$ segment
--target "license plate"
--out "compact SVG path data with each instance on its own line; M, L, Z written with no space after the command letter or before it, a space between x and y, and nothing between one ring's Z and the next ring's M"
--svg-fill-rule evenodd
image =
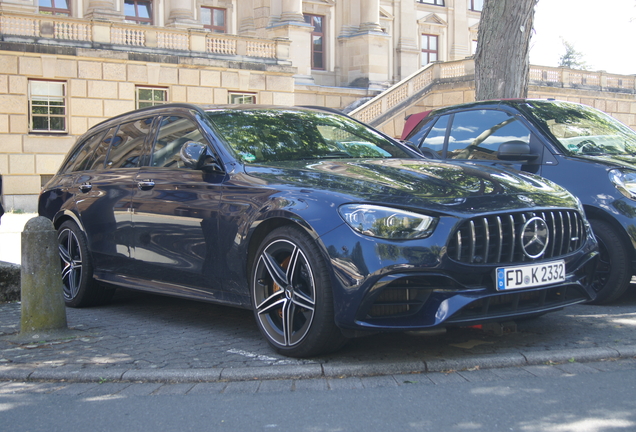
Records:
M512 290L547 285L565 281L565 262L562 260L539 264L510 267L500 267L496 269L497 290Z

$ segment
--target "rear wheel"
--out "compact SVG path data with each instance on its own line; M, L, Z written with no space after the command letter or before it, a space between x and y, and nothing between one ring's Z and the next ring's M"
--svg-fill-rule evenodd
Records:
M259 247L252 270L251 291L254 312L257 323L261 332L273 348L281 354L294 357L307 357L334 351L342 347L347 340L335 324L332 290L326 264L313 240L301 229L291 226L277 228L267 236Z
M93 269L92 260L88 251L86 236L74 221L66 221L58 228L58 245L61 262L61 266L63 285L63 292L66 305L70 307L86 307L109 302L114 293L114 289L101 286L93 278Z
M596 219L591 219L590 222L596 238L598 242L600 255L598 261L597 270L594 276L593 287L597 294L597 298L589 303L594 304L603 304L611 302L619 298L628 289L631 279L630 254L627 247L618 234L607 222Z

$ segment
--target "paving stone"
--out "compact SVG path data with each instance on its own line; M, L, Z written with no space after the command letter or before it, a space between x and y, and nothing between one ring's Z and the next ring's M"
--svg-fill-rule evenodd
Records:
M440 385L448 384L453 383L463 383L468 382L463 376L456 372L446 373L438 372L436 373L430 373L425 376L430 379L434 383Z
M123 389L118 392L118 395L123 396L147 396L152 394L160 388L164 384L160 383L132 383Z
M329 390L328 385L326 379L305 379L301 380L294 380L294 391L304 391Z
M347 377L345 378L331 378L327 379L328 386L331 390L354 389L360 389L364 388L363 384L360 378L356 377Z
M224 394L241 393L256 393L258 389L261 382L256 380L254 381L237 381L228 383L226 387L223 392Z
M184 395L190 391L194 386L194 384L188 383L182 383L178 384L165 384L159 387L153 394L156 395Z
M387 375L385 376L380 376L362 377L361 380L362 383L365 388L388 387L397 387L398 385L393 375Z
M502 379L501 377L494 373L492 369L475 369L477 370L458 371L457 373L463 377L470 382L492 382L501 381Z
M398 384L399 385L411 385L415 384L420 385L433 385L434 383L429 377L430 374L425 374L407 374L393 375L393 377Z
M529 378L535 377L531 373L524 369L519 367L509 367L511 368L492 369L493 373L501 378L506 379Z
M587 364L582 363L573 363L567 363L553 366L563 371L567 374L577 375L580 374L598 373L600 371L592 367Z
M559 368L555 366L541 365L535 365L533 366L524 366L523 369L534 375L538 377L557 377L565 375L565 372Z
M293 390L294 382L293 380L262 380L258 389L258 393L288 392Z
M82 394L83 397L92 397L107 396L114 395L119 393L132 384L128 383L123 383L120 382L116 383L103 383L90 389Z

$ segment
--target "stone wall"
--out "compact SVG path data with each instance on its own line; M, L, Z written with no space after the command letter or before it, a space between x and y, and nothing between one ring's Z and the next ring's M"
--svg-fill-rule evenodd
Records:
M3 176L4 205L8 211L12 208L35 212L37 199L44 178L55 173L67 152L79 136L92 126L115 115L135 109L136 86L147 86L167 89L169 102L186 102L202 104L227 104L229 92L254 94L258 103L266 104L291 105L295 104L293 70L290 66L246 64L202 58L184 58L176 56L136 55L132 61L129 54L105 50L79 49L74 50L75 55L60 54L64 49L57 49L48 54L0 50L0 172ZM68 134L48 134L29 132L29 102L28 95L29 81L41 79L66 82L66 94Z

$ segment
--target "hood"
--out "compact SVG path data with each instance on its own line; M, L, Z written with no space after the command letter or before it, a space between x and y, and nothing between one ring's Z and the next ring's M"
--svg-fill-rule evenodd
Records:
M611 168L618 168L622 167L631 169L636 170L636 155L612 155L608 154L596 155L580 155L576 155L577 158L583 159L609 166Z
M454 211L487 212L534 207L576 207L577 200L568 192L550 181L527 173L504 171L492 167L476 166L469 163L445 163L413 159L342 159L336 160L279 162L265 166L246 165L245 170L249 176L258 178L257 183L266 184L280 188L295 187L340 196L342 202L374 202L415 209L422 208L450 212Z

